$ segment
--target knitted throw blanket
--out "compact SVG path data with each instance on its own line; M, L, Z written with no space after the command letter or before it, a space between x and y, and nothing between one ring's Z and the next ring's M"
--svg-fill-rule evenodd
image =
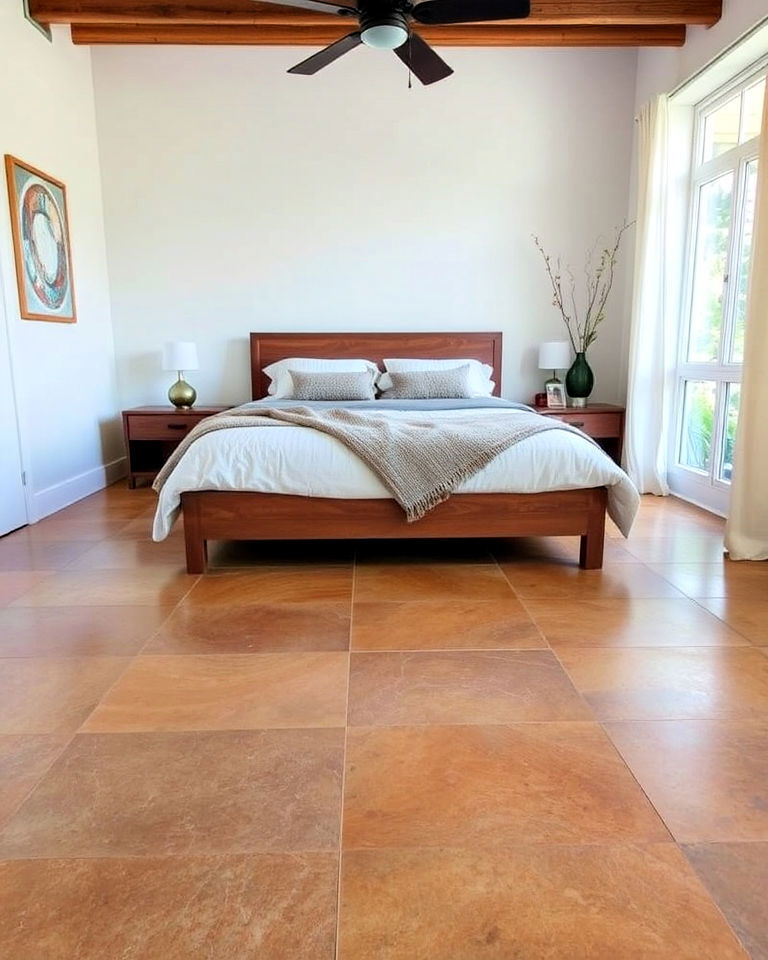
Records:
M483 468L501 452L533 435L550 430L566 430L589 440L584 434L560 421L521 411L497 411L493 417L447 417L432 421L418 418L390 419L377 413L363 414L340 408L321 410L304 407L282 409L249 407L230 410L203 420L187 435L162 468L152 487L158 492L190 446L199 438L214 431L242 427L263 427L287 424L315 429L338 439L365 463L378 477L405 512L408 523L416 521L448 497L457 486Z

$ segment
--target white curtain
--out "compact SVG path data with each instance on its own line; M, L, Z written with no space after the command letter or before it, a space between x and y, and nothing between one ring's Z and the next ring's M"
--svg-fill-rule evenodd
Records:
M757 205L745 339L742 388L735 449L729 518L727 522L725 544L732 560L768 560L768 94L764 104L757 190Z
M637 159L638 177L633 302L630 335L625 460L626 470L640 492L667 495L669 491L666 478L667 425L670 419L674 356L667 299L667 201L668 193L669 107L666 95L660 95L643 107L637 119Z

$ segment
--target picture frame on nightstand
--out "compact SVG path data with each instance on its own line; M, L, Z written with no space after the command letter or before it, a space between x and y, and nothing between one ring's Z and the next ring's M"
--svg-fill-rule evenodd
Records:
M567 405L564 388L562 383L546 383L546 389L547 407L551 409L565 409Z

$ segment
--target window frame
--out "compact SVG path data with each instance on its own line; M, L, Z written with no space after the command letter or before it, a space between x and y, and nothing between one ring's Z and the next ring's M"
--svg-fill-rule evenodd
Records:
M727 396L729 383L741 384L743 363L731 360L738 291L738 269L744 235L746 206L744 202L749 164L759 158L759 135L707 160L703 160L706 118L736 95L743 96L744 91L765 77L768 97L768 57L764 57L695 105L686 221L683 288L679 313L675 368L674 412L669 437L669 482L673 492L722 514L727 513L731 482L720 477L727 429ZM701 189L728 172L733 174L731 218L725 269L722 318L716 361L688 361L688 353L691 334ZM715 383L713 432L709 471L704 471L681 463L685 386L688 381L706 381Z

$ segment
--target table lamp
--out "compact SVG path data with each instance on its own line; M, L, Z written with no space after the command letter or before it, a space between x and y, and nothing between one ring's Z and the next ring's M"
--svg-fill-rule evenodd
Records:
M571 351L570 344L566 341L548 341L540 344L538 365L539 369L552 370L552 377L545 383L562 383L557 376L557 370L567 370L571 365Z
M169 371L177 370L178 378L168 391L168 398L173 405L180 409L191 409L197 397L196 390L184 380L183 371L198 370L198 359L196 343L187 341L169 341L164 344L163 351L163 369Z

